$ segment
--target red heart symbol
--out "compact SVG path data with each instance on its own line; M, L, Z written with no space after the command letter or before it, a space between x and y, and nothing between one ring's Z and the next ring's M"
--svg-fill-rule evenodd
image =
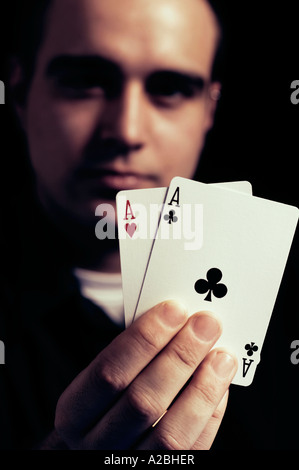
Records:
M137 228L137 225L134 223L130 224L126 224L125 227L126 231L131 238L132 238Z

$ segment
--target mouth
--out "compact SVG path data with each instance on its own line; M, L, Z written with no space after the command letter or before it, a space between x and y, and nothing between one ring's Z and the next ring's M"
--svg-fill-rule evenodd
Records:
M156 186L157 179L154 175L141 173L130 171L118 171L113 169L109 169L88 167L84 167L77 171L77 176L82 182L82 180L95 187L97 186L99 191L104 190L109 190L113 192L117 192L121 190L142 189Z

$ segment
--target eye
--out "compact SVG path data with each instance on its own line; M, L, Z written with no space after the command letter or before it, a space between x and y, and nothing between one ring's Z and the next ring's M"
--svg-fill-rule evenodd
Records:
M120 84L116 77L114 77L106 73L96 73L80 71L76 72L72 72L68 73L64 73L59 76L56 81L60 91L69 97L78 98L86 98L96 96L102 96L110 99L119 93L120 88Z
M55 91L63 97L76 99L87 98L95 96L103 96L108 99L113 98L121 91L123 76L119 67L114 63L100 56L88 55L59 55L52 58L47 66L45 73L55 87Z
M97 86L97 82L95 78L91 75L79 74L64 74L58 78L58 84L62 87L69 88L78 89L92 88Z
M187 99L194 97L198 92L202 90L203 86L200 78L200 83L196 83L194 79L186 75L173 72L157 72L148 78L146 85L147 92L155 102L163 106L174 106Z

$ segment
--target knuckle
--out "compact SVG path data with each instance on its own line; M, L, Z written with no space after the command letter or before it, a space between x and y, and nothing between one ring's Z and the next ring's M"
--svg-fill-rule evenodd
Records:
M91 372L91 380L94 386L99 389L104 389L109 391L114 394L122 392L128 385L126 375L124 371L120 370L117 365L107 361L105 363L93 368Z
M131 415L140 422L147 425L151 425L154 421L160 417L163 411L161 407L157 401L151 393L143 391L139 385L132 384L127 393L127 403L129 410L130 415Z
M182 443L180 443L177 437L176 438L172 432L169 432L165 431L158 436L157 437L157 442L155 447L159 450L175 451L184 450L188 450L186 444Z
M198 356L192 349L189 345L182 343L176 343L172 349L172 352L175 357L184 367L186 366L191 369L195 369L198 365Z
M149 327L145 327L143 324L143 328L138 328L135 335L134 334L134 339L136 346L137 351L141 351L144 355L144 353L152 355L156 355L160 350L157 332L156 333Z
M204 404L204 407L210 410L210 409L214 409L218 402L218 395L217 391L214 386L213 386L209 383L210 384L200 383L202 384L195 385L197 396L198 396L200 401Z
M223 410L216 408L212 416L213 420L217 422L222 420L224 414L224 410Z

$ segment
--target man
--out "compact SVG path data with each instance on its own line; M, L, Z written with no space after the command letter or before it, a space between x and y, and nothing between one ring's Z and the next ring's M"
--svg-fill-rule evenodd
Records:
M112 299L99 299L100 310L95 307L94 295L86 292L83 285L95 275L97 284L106 292L102 277L114 284L119 278L119 256L116 241L98 241L94 235L95 209L101 203L114 203L117 190L167 186L173 176L193 177L208 132L212 125L221 83L213 79L213 66L221 35L219 22L208 0L79 0L53 0L47 2L41 39L30 74L21 61L15 61L11 82L15 91L17 111L27 139L38 203L34 217L28 211L23 221L27 233L21 263L15 279L14 291L18 291L17 301L8 297L4 326L7 361L2 383L6 433L3 447L90 449L208 449L212 445L226 408L228 388L236 370L236 360L225 350L211 349L221 334L221 326L214 313L198 312L188 319L184 306L176 304L169 299L147 312L123 333L119 325L119 305L110 310ZM162 416L157 426L151 427Z
M193 177L206 134L212 125L220 83L212 80L213 65L221 34L219 21L207 0L155 0L128 0L121 2L114 0L87 0L75 2L68 0L54 0L48 3L45 16L43 37L37 52L32 75L24 92L23 100L17 100L17 111L27 138L30 158L36 184L36 191L42 210L73 247L70 251L70 263L77 273L96 271L106 275L119 272L119 256L116 241L99 242L94 235L96 206L105 202L114 204L117 190L167 186L174 175ZM236 359L223 350L210 350L221 334L221 327L215 316L207 312L200 312L188 319L184 307L166 299L164 303L147 312L130 328L121 334L98 355L66 389L59 399L52 432L41 448L61 447L91 449L199 449L211 446L225 409L228 387L236 371ZM24 81L25 69L21 62L16 61L12 77L12 87L17 90ZM168 408L193 374L193 379L152 432L144 435ZM76 320L69 322L69 335L76 334ZM105 330L106 317L100 330L108 336L111 325Z
M49 6L46 34L38 52L34 73L28 92L25 108L20 107L19 112L28 139L32 165L36 175L39 195L44 207L56 220L59 214L79 224L94 224L95 208L102 202L113 200L117 190L124 189L164 186L177 174L188 177L194 174L206 133L212 125L216 101L211 98L219 92L220 83L210 81L214 59L221 33L215 15L202 1L183 8L179 1L171 5L149 6L142 3L119 7L119 2L84 2L76 16L70 4ZM191 35L188 29L193 13L195 17ZM68 220L63 223L65 230L70 230ZM202 18L203 26L199 28L197 17ZM65 29L65 17L72 23ZM103 263L102 252L98 263ZM194 47L203 43L206 47Z

